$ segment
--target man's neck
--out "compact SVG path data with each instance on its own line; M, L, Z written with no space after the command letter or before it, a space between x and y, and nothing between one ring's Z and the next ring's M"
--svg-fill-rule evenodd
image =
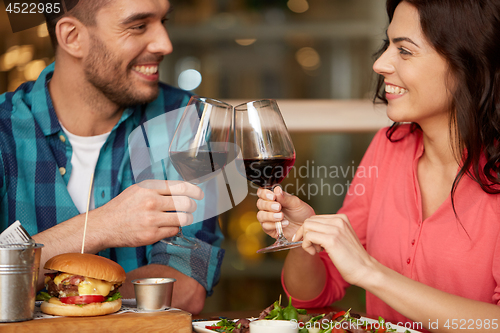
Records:
M59 120L68 131L76 135L83 136L93 136L110 132L120 119L123 112L123 109L108 99L95 87L85 79L85 75L79 66L67 66L61 61L60 63L56 62L53 76L49 84L49 90L56 114Z

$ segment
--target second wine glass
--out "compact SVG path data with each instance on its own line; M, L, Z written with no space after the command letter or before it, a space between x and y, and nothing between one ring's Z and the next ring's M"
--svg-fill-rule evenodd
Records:
M195 184L201 184L215 177L222 172L228 158L230 135L233 122L233 107L226 103L213 99L193 95L188 103L177 128L169 148L170 161L183 180ZM173 237L161 241L171 245L187 248L197 248L197 244L183 235L181 226L179 232Z
M271 99L265 99L242 104L235 107L235 131L236 143L242 151L244 170L240 171L250 181L260 187L272 190L285 178L295 162L295 152L293 144L276 101ZM273 252L298 247L303 242L289 242L284 236L281 220L275 224L278 236L274 244L256 252L260 253Z

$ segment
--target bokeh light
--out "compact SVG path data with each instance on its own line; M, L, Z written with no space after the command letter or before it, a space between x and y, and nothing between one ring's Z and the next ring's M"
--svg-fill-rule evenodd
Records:
M292 11L296 13L302 13L306 12L309 8L309 4L308 4L307 0L289 0L287 3L288 8Z
M309 70L314 70L320 67L321 61L320 57L317 51L314 49L310 47L302 47L304 48L299 49L296 54L296 59L297 61L304 69Z

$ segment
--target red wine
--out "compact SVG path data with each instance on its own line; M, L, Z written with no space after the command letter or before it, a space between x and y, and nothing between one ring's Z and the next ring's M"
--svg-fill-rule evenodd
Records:
M294 157L288 158L280 157L264 159L244 159L246 178L253 183L260 187L269 188L281 182L285 178L295 162L295 155Z
M222 168L226 165L228 152L216 152L200 151L196 152L193 148L193 150L177 152L170 152L170 160L177 171L185 181L194 181L197 183L201 183L215 177Z

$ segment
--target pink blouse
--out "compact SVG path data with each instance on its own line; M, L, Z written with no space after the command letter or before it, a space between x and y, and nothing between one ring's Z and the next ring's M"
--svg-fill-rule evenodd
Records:
M403 125L394 136L399 136L408 133L400 142L390 142L386 136L387 128L380 130L371 143L358 169L354 180L339 212L347 215L360 240L368 252L382 264L409 278L446 292L479 301L500 305L500 196L485 193L476 182L464 175L453 198L459 221L455 217L450 196L428 219L422 220L421 197L417 174L417 163L424 150L421 130L409 134L409 125ZM326 253L320 254L327 271L327 282L321 294L311 300L293 300L293 304L300 308L327 306L343 297L348 284L343 280ZM395 323L410 321L368 291L366 297L368 315L384 318Z

